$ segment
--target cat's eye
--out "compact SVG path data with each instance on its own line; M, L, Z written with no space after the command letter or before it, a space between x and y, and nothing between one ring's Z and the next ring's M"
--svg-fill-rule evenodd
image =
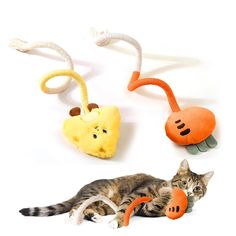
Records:
M196 191L200 191L201 189L201 187L200 186L196 186L194 189L195 193Z
M185 187L187 185L187 181L182 181L182 183Z

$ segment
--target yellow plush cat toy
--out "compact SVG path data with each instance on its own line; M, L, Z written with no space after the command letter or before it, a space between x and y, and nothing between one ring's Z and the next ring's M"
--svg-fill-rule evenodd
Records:
M41 83L41 87L42 91L47 92L46 82L52 78L58 76L68 76L76 80L79 85L81 90L81 94L82 108L84 114L80 114L80 107L73 108L70 112L71 117L65 120L63 129L65 135L69 140L72 143L82 151L90 155L102 158L111 158L115 154L119 136L120 120L120 116L119 109L114 106L109 106L100 108L95 104L88 104L88 98L87 89L84 81L80 75L72 70L56 70L47 74L42 78Z
M82 77L78 73L74 72L74 67L72 59L68 53L60 46L54 43L45 41L29 42L16 38L12 39L9 46L21 52L28 52L35 49L42 48L51 49L62 57L67 64L68 70L59 70L53 71L44 76L41 82L41 87L42 91L48 94L57 94L66 90L69 86L72 78L76 80L81 89L81 97L83 114L80 114L80 108L78 107L71 109L70 114L72 117L65 120L63 129L65 135L69 140L72 143L82 151L90 155L106 159L110 158L115 154L119 137L120 117L119 109L114 106L110 106L99 108L98 105L92 103L88 104L88 97L86 85ZM51 88L46 85L47 81L56 76L68 76L64 83L57 87Z

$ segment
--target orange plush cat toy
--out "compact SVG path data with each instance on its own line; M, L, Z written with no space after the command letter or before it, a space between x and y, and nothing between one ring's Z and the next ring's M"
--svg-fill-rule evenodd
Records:
M172 192L172 197L171 201L167 204L165 215L169 218L174 220L180 218L186 212L188 205L188 200L184 192L178 188L174 188ZM135 208L142 203L148 202L154 199L150 197L142 197L135 199L129 206L125 211L124 222L124 226L128 226L131 215Z
M173 113L169 117L166 122L165 127L166 134L175 144L186 146L189 153L194 154L198 153L198 151L205 152L210 148L214 148L218 143L212 135L212 133L215 127L216 123L214 114L209 110L205 108L195 106L191 107L181 110L177 103L176 99L172 90L168 84L162 80L154 78L140 78L140 74L142 61L142 49L139 43L135 39L123 34L111 33L107 32L103 32L95 36L97 36L96 44L99 46L104 46L110 43L111 40L116 39L125 41L129 43L134 46L137 52L137 65L135 69L132 74L131 79L128 85L128 90L133 91L140 87L148 85L154 85L162 88L166 94L169 104Z

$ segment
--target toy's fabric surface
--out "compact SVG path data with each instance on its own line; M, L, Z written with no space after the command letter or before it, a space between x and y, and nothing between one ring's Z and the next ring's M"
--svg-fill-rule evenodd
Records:
M87 89L84 81L79 74L71 70L58 70L50 73L44 76L41 81L41 87L44 92L46 82L54 77L59 76L69 76L77 81L81 89L81 95L82 107L84 114L78 115L73 116L65 121L63 129L64 133L71 143L78 147L81 151L94 156L102 158L111 158L115 154L117 146L119 136L120 120L120 116L119 109L113 106L109 106L100 108L95 108L90 111L89 110L88 98Z
M150 197L141 197L136 199L132 202L131 203L127 209L126 209L124 217L124 226L128 226L129 224L130 218L132 213L136 207L142 203L148 202L154 199Z
M64 122L64 133L72 143L76 146L82 151L91 155L103 158L110 158L115 154L119 135L120 119L120 115L119 111L117 107L105 107L93 109L90 113L83 115L71 117Z
M165 213L167 217L174 220L180 218L186 211L188 207L188 199L184 192L180 189L178 188L174 188L172 192L172 198L170 202L168 204L166 208L166 212ZM131 215L135 208L142 203L148 202L153 200L153 198L149 197L142 197L135 199L129 206L125 211L124 222L124 226L128 226ZM192 202L191 202L192 205L189 205L190 210L193 204Z
M140 78L141 67L142 63L142 50L140 44L134 39L128 36L128 35L104 32L102 34L101 33L95 43L99 46L104 46L110 43L111 39L117 39L125 41L133 45L137 52L137 60L136 67L132 74L131 79L128 85L128 90L133 91L140 87L148 85L154 85L162 88L166 94L168 101L173 113L168 117L165 127L166 135L174 142L179 145L187 146L188 153L195 154L199 151L203 152L208 150L209 148L213 148L218 144L212 135L211 135L215 127L216 123L214 114L209 110L205 108L197 107L190 107L186 109L181 110L177 102L172 90L169 85L165 82L159 79L153 78Z
M186 195L183 191L178 188L174 188L172 192L172 199L169 203L166 208L166 213L165 213L168 218L173 219L177 219L181 217L185 213L188 206L188 200Z
M63 57L67 65L70 70L56 70L49 73L42 78L41 83L41 90L46 93L51 94L61 93L68 88L72 79L76 80L80 88L81 94L81 102L83 114L79 114L82 112L79 107L71 109L70 114L71 117L64 121L63 132L70 142L84 152L90 155L105 159L110 158L115 154L119 137L120 117L119 109L114 106L103 107L99 108L96 104L88 103L88 97L87 88L83 78L77 73L73 71L74 66L71 58L67 52L59 46L51 42L40 42L28 43L19 39L13 39L10 44L10 47L22 52L27 52L33 49L40 48L48 48L53 50ZM57 87L51 88L47 86L47 82L51 79L58 76L66 76L68 77L64 83Z

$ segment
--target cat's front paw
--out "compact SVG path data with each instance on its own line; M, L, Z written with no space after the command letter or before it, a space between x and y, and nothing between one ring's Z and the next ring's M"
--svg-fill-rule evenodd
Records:
M109 222L109 226L114 229L117 229L122 227L123 225L123 221L122 221L118 219L113 219L113 220Z
M95 214L91 217L91 221L93 221L95 223L101 223L102 221L102 216L96 213L93 213Z
M115 229L119 228L118 225L118 224L117 220L113 220L109 222L109 226L113 229Z

